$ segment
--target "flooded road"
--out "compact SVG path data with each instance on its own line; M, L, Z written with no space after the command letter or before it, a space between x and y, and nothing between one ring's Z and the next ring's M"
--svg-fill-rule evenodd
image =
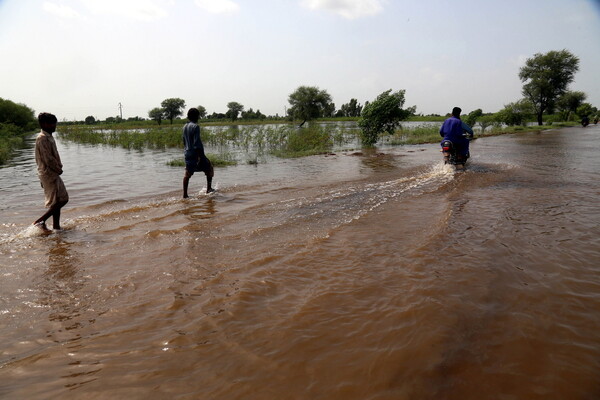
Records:
M57 142L71 199L63 213L65 231L42 237L26 226L42 213L43 194L31 165L32 149L24 150L10 167L0 169L1 194L0 273L2 280L0 303L0 399L95 398L210 399L593 399L600 398L600 159L596 151L600 125L479 139L473 142L469 170L457 173L442 165L438 145L406 146L356 154L351 152L216 169L217 193L180 199L182 170L163 165L181 152L132 152ZM192 177L191 192L199 193L204 185L202 176Z

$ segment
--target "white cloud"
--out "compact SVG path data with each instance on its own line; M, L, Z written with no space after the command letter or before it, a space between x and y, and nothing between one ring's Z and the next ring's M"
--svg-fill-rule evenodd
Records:
M230 0L195 0L195 4L202 9L211 13L218 14L233 13L239 11L240 8L238 4Z
M50 2L43 2L43 9L47 12L53 15L63 18L80 18L81 16L79 13L70 7L62 4L57 4Z
M348 19L354 19L377 14L383 11L383 0L302 0L301 4L311 10L326 10L337 14Z
M167 13L165 9L159 5L162 2L143 0L82 0L89 10L96 14L118 15L132 18L144 21L154 21L166 17Z

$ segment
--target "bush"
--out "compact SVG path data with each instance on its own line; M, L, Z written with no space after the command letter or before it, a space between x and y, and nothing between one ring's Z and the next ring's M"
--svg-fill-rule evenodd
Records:
M22 129L12 124L4 124L0 123L0 165L5 164L9 159L11 154L14 149L20 147L24 142Z
M401 120L408 118L412 114L412 110L403 110L405 90L401 90L391 94L391 89L380 94L375 101L364 106L361 117L357 123L361 129L361 137L362 143L366 146L373 146L378 140L380 135L385 132L393 134L399 125Z

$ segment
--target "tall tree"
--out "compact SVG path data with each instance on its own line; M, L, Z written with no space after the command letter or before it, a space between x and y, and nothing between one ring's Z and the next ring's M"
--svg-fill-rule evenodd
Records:
M239 114L244 111L244 106L241 104L237 102L232 101L227 104L228 111L226 113L227 117L234 121L237 119Z
M161 106L164 111L165 118L169 119L171 124L173 123L173 119L178 117L183 114L185 106L185 100L178 98L169 98L162 101Z
M207 116L207 112L205 107L200 105L196 107L199 111L199 118L202 119L206 117Z
M361 138L363 143L367 146L371 146L375 144L381 134L386 132L392 135L400 124L400 121L407 118L416 111L416 107L410 107L404 111L403 107L405 100L405 90L400 90L393 93L391 89L382 93L371 103L366 104L362 111L362 115L358 122L358 124L361 129Z
M149 118L155 121L159 124L160 126L165 113L163 109L158 107L151 109L148 113Z
M574 79L574 75L579 69L579 58L574 55L567 50L551 51L545 54L537 53L531 58L526 60L525 64L520 70L519 77L524 84L522 92L525 97L531 102L535 110L538 124L543 125L542 114L547 110L553 108L557 99L567 91L568 86Z
M300 86L294 92L289 95L288 101L291 106L287 113L295 119L302 120L301 126L307 121L321 117L327 113L332 114L332 100L330 95L324 90L319 89L318 87Z

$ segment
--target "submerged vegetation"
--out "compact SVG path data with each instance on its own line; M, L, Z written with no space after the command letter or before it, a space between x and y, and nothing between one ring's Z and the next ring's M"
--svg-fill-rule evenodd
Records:
M314 122L302 127L286 124L254 125L202 126L201 135L204 145L212 151L208 156L215 167L234 165L240 162L254 164L265 162L267 156L289 158L331 153L333 151L354 150L358 147L363 146L360 128L354 123L336 122L338 123ZM181 124L139 129L99 129L93 126L83 125L59 126L58 132L63 139L79 143L111 146L137 150L150 149L182 148ZM417 126L399 125L391 134L381 135L377 143L388 146L411 145L440 142L439 123L424 123ZM475 125L476 137L480 137L556 128L576 124L555 122L545 126L508 126L486 119L484 115ZM184 166L183 159L175 159L166 164L173 166Z
M213 155L216 165L231 165L235 157L228 153L232 150L245 154L249 163L258 163L258 159L268 154L280 157L299 157L330 152L335 145L340 146L355 141L357 136L356 128L348 128L344 125L332 124L311 124L302 128L289 125L264 125L203 127L201 131L202 140L205 145L219 150L219 156ZM58 131L63 139L79 143L120 147L128 149L140 149L183 148L180 125L157 127L143 129L98 129L92 126L61 126ZM178 160L172 162L177 165Z
M207 158L210 160L213 167L223 167L228 166L235 165L238 163L234 160L233 160L229 154L221 155L210 154L206 154ZM166 163L166 165L174 167L185 167L185 162L183 158L179 158L177 159L173 159Z

